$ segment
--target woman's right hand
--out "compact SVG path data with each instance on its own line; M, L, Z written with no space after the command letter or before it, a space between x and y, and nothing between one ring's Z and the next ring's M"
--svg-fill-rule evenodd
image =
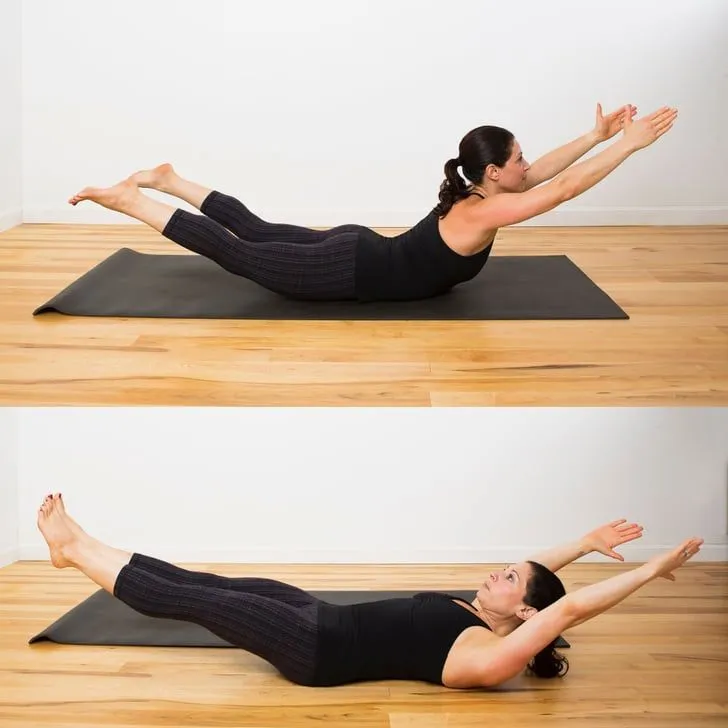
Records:
M699 552L704 540L699 538L692 538L687 540L682 544L669 552L658 555L649 560L646 564L653 572L655 578L665 578L675 582L675 577L672 572L680 567L696 554Z
M676 109L669 107L663 107L649 115L633 121L629 115L625 115L623 140L635 151L647 147L672 128L678 113Z

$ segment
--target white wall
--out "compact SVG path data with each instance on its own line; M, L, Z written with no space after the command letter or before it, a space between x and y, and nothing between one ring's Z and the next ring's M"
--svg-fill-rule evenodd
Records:
M436 205L445 160L456 155L458 143L467 130L488 122L514 130L530 161L592 129L597 100L608 110L633 102L643 114L666 104L680 108L680 119L670 134L630 160L594 190L538 220L536 224L689 224L728 223L728 4L723 0L616 0L585 14L583 0L462 0L446 8L440 0L268 0L128 0L123 2L24 0L24 195L26 221L125 222L125 218L89 204L71 208L65 200L81 186L112 184L137 169L165 161L175 162L181 174L240 197L262 216L275 221L325 226L351 222L381 226L409 226Z
M4 566L15 561L17 557L18 535L18 503L19 485L17 477L16 464L18 447L16 410L11 408L0 408L0 567Z
M21 0L3 0L0 4L0 231L13 227L22 221L22 206L21 119L22 115L21 98L21 63L22 27Z
M706 538L703 558L728 560L727 522L728 409L416 409L257 409L253 408L101 409L27 409L19 411L20 558L48 558L35 527L35 511L49 489L64 493L70 510L90 533L115 545L175 560L258 562L484 562L526 558L539 548L580 536L587 529L620 516L641 521L647 530L643 539L623 552L636 561L695 534Z

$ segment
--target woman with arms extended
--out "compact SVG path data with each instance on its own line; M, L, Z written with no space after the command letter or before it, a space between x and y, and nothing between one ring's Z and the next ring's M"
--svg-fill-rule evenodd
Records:
M391 239L364 226L351 224L320 231L294 225L269 223L256 216L240 200L181 178L169 164L135 174L111 188L86 188L68 200L73 206L86 199L144 222L180 245L214 261L223 268L286 297L304 300L414 300L439 295L476 276L486 263L499 228L524 221L549 211L589 190L638 150L645 148L671 129L678 111L667 107L634 121L635 107L628 105L604 117L599 105L593 131L537 160L532 166L524 160L521 147L511 132L496 126L484 126L471 130L460 142L459 157L447 161L437 207L408 231ZM139 188L152 188L183 200L203 213L199 216L149 198ZM570 166L599 143L614 137L622 128L622 138L594 157Z
M270 579L249 577L233 578L187 570L145 555L114 549L91 537L66 513L61 494L47 495L38 512L38 525L49 546L51 561L58 568L73 566L130 607L147 616L188 621L202 626L221 638L268 661L289 680L302 685L324 687L370 680L418 680L456 688L494 687L528 668L540 677L555 677L565 672L566 660L555 652L554 643L562 631L602 613L657 577L673 578L671 573L700 550L702 539L690 539L677 548L627 572L567 594L554 571L584 554L596 551L621 559L613 548L641 536L641 527L618 520L592 531L578 543L549 550L532 561L525 561L488 574L471 604L439 592L423 592L410 597L381 600L346 606L329 604L292 585Z

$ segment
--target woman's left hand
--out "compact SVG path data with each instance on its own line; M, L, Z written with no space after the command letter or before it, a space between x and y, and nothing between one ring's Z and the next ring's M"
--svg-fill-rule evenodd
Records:
M602 105L597 103L596 122L594 129L594 135L599 142L603 142L611 138L624 128L625 118L629 115L630 121L636 114L637 110L635 106L629 105L623 106L607 115L603 116Z
M642 537L643 527L635 523L627 523L626 519L620 519L594 529L582 539L582 543L590 549L620 561L624 561L623 557L618 553L613 548Z

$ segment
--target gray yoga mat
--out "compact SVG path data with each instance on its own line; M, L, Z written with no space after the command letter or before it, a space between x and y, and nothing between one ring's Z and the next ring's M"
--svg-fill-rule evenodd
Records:
M493 256L478 276L443 295L419 301L395 302L300 302L275 294L248 280L230 273L204 257L195 255L162 255L144 254L125 248L114 253L34 311L35 316L51 311L76 316L281 320L442 320L530 319L628 319L627 314L566 256Z
M138 613L104 590L99 590L64 615L44 630L30 639L29 644L45 641L50 641L63 644L180 647L231 647L231 644L198 625L175 620L149 617ZM351 604L380 599L413 596L417 591L312 591L313 596L335 604ZM448 594L471 601L475 597L472 591L448 591ZM560 638L558 647L569 647L568 642Z

